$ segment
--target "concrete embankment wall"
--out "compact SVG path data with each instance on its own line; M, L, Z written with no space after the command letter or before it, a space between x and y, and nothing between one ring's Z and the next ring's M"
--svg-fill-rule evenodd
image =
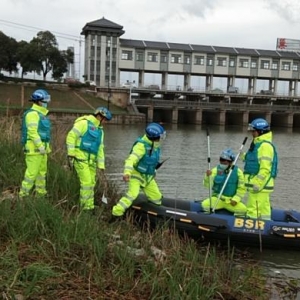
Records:
M72 122L77 118L84 115L89 114L92 112L90 111L78 111L74 112L70 111L52 111L50 110L49 116L51 120L55 122L68 123ZM141 114L130 113L126 114L113 114L113 117L109 124L131 124L146 123L146 118L145 114ZM21 117L24 111L23 109L19 108L8 108L10 109L6 109L0 110L0 115L8 117L19 116Z

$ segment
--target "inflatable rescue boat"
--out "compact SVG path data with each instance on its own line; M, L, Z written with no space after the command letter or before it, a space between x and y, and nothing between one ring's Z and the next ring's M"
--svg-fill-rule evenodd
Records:
M201 205L201 201L178 199L164 198L160 207L148 201L144 195L139 195L132 205L131 209L137 222L144 225L148 224L152 228L158 225L165 224L166 222L176 229L180 234L184 234L194 239L202 241L211 241L224 242L232 244L240 244L246 246L253 246L266 248L300 249L300 212L293 210L286 210L273 208L271 220L263 220L237 216L225 210L217 210L212 213L204 212Z

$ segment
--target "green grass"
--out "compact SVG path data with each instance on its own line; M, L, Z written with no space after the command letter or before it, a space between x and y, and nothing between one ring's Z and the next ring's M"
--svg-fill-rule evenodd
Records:
M190 239L181 237L165 225L153 231L146 229L142 231L131 222L131 218L115 224L108 224L112 206L120 197L118 191L113 185L109 185L109 202L107 206L100 203L94 216L81 212L78 207L79 185L76 175L65 168L65 155L60 139L54 135L54 150L49 159L49 169L47 180L48 198L41 199L30 196L22 201L18 200L17 194L25 169L24 158L14 129L16 125L15 121L2 119L0 123L0 157L5 157L0 166L0 290L4 299L40 299L185 299L269 299L270 292L266 285L266 278L261 268L254 262L249 263L232 249L226 251L207 245L201 245ZM103 185L98 181L95 191L95 199L100 199L103 191ZM153 248L162 251L155 255ZM55 131L56 135L62 135L60 131Z
M31 104L28 100L33 92L38 88L44 88L48 91L51 96L51 103L48 109L55 111L76 112L80 111L89 112L93 111L92 107L107 106L107 102L106 99L102 99L93 95L93 94L86 92L87 88L81 89L77 89L66 87L48 86L24 85L24 107L30 107L32 103ZM22 104L22 96L23 90L21 84L10 84L0 83L0 106L5 107L20 108ZM117 106L110 103L110 110L115 114L123 114L128 112L122 108ZM81 98L85 99L83 102Z

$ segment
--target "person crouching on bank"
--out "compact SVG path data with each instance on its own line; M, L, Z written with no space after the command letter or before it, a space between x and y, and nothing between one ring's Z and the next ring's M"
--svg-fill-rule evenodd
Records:
M146 195L148 200L157 205L161 205L162 195L157 184L155 179L156 169L159 163L161 148L161 140L165 139L166 132L160 124L154 123L150 123L145 130L145 135L137 139L133 145L129 156L125 161L123 176L123 181L128 182L128 188L127 192L112 209L112 217L110 221L114 221L123 216L126 210L131 206L133 202L138 196L141 188Z

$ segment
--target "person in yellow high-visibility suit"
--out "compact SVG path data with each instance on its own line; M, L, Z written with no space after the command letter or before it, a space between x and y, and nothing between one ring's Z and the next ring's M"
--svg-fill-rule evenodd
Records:
M160 124L154 123L150 123L145 130L146 134L136 140L132 148L129 156L125 161L123 176L123 181L128 182L128 189L126 193L112 209L112 217L109 222L113 222L123 216L127 209L131 206L133 202L138 196L141 188L151 202L158 205L161 205L162 195L156 182L155 177L156 170L160 159L160 141L165 138L165 130Z
M245 163L244 169L245 183L248 192L247 209L247 216L251 218L255 218L267 220L271 220L271 212L270 195L274 190L274 184L277 173L277 166L278 160L276 148L272 142L272 134L269 123L264 118L257 118L250 123L248 130L252 132L253 139L249 149L244 157Z
M104 138L103 123L112 119L112 114L106 107L100 107L95 110L93 114L80 117L76 119L73 127L67 135L66 142L69 167L72 169L74 167L79 178L80 184L80 206L83 211L94 211L94 189L96 181L97 168L101 170L102 175L104 175L105 165Z
M25 155L26 169L19 193L19 197L22 198L29 195L34 185L36 196L44 196L47 194L46 185L47 163L48 155L51 151L50 145L51 131L51 123L47 115L48 113L47 106L51 98L47 91L39 88L38 90L34 91L30 99L33 103L32 107L24 112L22 123L22 142Z
M226 149L221 152L219 160L219 164L211 170L207 170L205 174L203 181L203 185L208 188L212 187L212 193L211 197L206 199L202 201L202 207L205 211L210 212L214 209L217 210L221 209L225 209L233 213L238 216L244 216L247 209L245 205L242 200L246 192L244 177L243 171L236 165L232 166L235 159L235 155L231 149ZM221 190L222 194L220 195ZM226 185L224 185L226 181ZM228 178L226 177L231 176Z

